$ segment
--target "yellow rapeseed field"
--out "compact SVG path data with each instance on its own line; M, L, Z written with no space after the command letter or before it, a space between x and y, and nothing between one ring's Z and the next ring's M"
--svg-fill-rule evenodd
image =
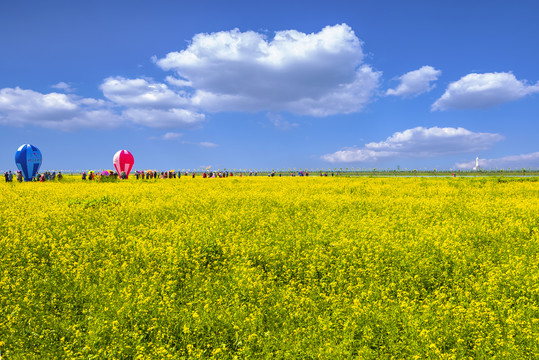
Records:
M0 355L3 359L171 359L192 358L341 359L345 358L446 359L539 359L539 183L537 178L426 178L236 177L209 179L184 177L180 179L130 180L106 183L90 182L68 177L62 182L0 184Z

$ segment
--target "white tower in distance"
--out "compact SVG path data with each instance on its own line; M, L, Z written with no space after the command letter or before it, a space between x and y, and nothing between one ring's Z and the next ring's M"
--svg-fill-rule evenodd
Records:
M478 156L476 157L475 166L474 165L473 170L478 170L479 168L479 158Z

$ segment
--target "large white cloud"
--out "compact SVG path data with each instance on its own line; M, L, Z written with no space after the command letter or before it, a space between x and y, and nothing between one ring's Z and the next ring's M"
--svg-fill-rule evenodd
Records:
M209 34L196 34L185 50L169 53L163 58L154 60L163 70L174 70L180 78L167 78L168 84L186 87L193 95L193 104L207 111L236 111L253 110L286 111L317 116L356 112L362 109L371 99L378 86L380 74L367 65L362 64L363 54L360 41L347 24L324 27L319 33L306 34L295 30L279 31L270 41L262 34L251 31L241 32L237 29Z
M429 128L417 127L400 132L396 132L384 141L368 143L363 148L346 148L331 154L325 155L321 158L331 163L364 162L374 162L385 159L392 158L432 157L449 155L463 153L470 153L490 148L494 143L503 139L503 136L493 133L481 133L473 132L463 128L455 128L447 127L443 128L435 127Z
M465 76L457 81L450 84L443 95L432 105L432 110L462 109L485 108L492 107L507 102L519 99L533 93L539 92L539 83L532 85L528 85L526 81L517 80L515 76L511 73L486 73L482 74L472 73Z
M431 66L424 66L417 70L411 71L399 77L400 83L395 89L389 89L386 91L386 95L392 95L406 97L418 95L432 90L435 86L432 82L436 81L441 74L441 71L436 69Z
M74 130L80 128L94 128L98 129L118 127L124 123L122 118L109 109L105 101L88 98L82 98L72 95L63 94L54 92L45 94L17 87L0 89L0 123L8 125L20 126L26 124L32 124L48 128L54 128L64 130Z
M163 69L175 71L177 77L167 76L164 83L144 78L131 79L118 76L105 79L100 87L106 100L83 98L72 94L73 90L65 81L52 86L66 93L52 92L47 94L19 88L0 89L0 123L13 125L34 124L45 127L69 130L80 128L111 128L132 123L147 127L176 128L198 124L206 118L202 111L287 111L299 114L322 116L360 111L371 100L379 85L380 73L363 63L362 43L347 24L324 27L320 32L308 34L293 30L276 32L272 39L254 31L242 32L237 30L195 35L186 49L168 54L155 62Z
M479 159L479 167L485 169L493 169L497 168L499 169L510 168L514 169L527 168L535 168L539 167L539 152L532 153L507 156L499 158L489 159ZM468 162L454 164L456 168L465 169L473 169L476 163L475 160L471 160Z

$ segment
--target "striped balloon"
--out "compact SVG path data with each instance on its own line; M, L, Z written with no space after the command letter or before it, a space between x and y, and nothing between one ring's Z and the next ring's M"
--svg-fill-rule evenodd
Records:
M31 181L36 175L41 165L42 161L42 154L38 148L30 144L24 144L19 147L15 155L15 160L17 167L22 173L25 181Z
M134 157L129 151L125 150L120 150L113 156L113 163L116 170L119 175L121 172L125 172L127 179L130 172L133 167L134 163Z

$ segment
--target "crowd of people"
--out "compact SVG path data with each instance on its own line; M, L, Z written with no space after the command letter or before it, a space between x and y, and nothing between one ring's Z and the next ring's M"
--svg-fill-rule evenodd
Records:
M58 180L59 181L63 179L63 176L60 170L57 174L55 171L52 172L48 171L45 172L36 174L31 181L37 181L41 182ZM5 182L12 182L14 175L11 171L4 172ZM23 174L19 169L15 174L16 179L19 183L23 181Z
M251 176L258 176L258 171L251 171L244 173L242 172L236 173L229 171L213 171L207 170L200 172L191 172L187 171L183 172L173 170L160 172L153 170L148 170L144 171L135 171L128 176L134 177L138 180L163 179L172 179L181 178L182 176L194 178L199 175L203 178L221 178ZM104 177L112 179L124 179L128 177L124 172L119 173L112 171L94 172L94 171L82 172L82 180L100 180ZM292 172L287 176L309 176L308 171L299 171L297 172ZM268 178L276 176L280 177L284 174L273 171L267 173ZM326 174L319 176L327 176L327 172Z
M119 173L112 171L106 170L101 172L89 171L88 172L84 171L81 175L83 180L90 180L88 181L96 180L111 179L115 180L122 179L127 179L128 175L123 171ZM136 171L131 174L131 177L135 177L137 180L141 179L157 179L174 178L181 177L181 173L177 172L174 170L162 172L158 172L153 170L148 170L144 171Z
M197 175L203 178L221 178L251 176L259 176L258 171L241 172L237 173L229 171L215 171L207 170L200 172L192 172L186 171L182 172L173 170L160 172L153 170L147 170L143 171L137 170L130 174L131 177L135 177L138 180L161 179L172 179L181 178L182 176L195 178ZM84 171L80 174L83 181L107 181L123 179L127 179L128 175L123 171L119 173L111 170L97 171L89 170L91 171ZM42 182L47 181L62 180L63 176L61 172L51 171L44 171L46 172L36 174L32 181L37 181ZM6 182L12 182L14 177L20 182L24 181L22 171L18 171L14 174L10 171L5 171L4 176ZM309 171L301 171L286 173L283 175L292 177L299 176L309 176ZM282 172L276 173L275 170L267 173L267 177L283 176ZM319 176L328 176L328 172L324 173L320 172ZM330 176L334 176L333 171Z

